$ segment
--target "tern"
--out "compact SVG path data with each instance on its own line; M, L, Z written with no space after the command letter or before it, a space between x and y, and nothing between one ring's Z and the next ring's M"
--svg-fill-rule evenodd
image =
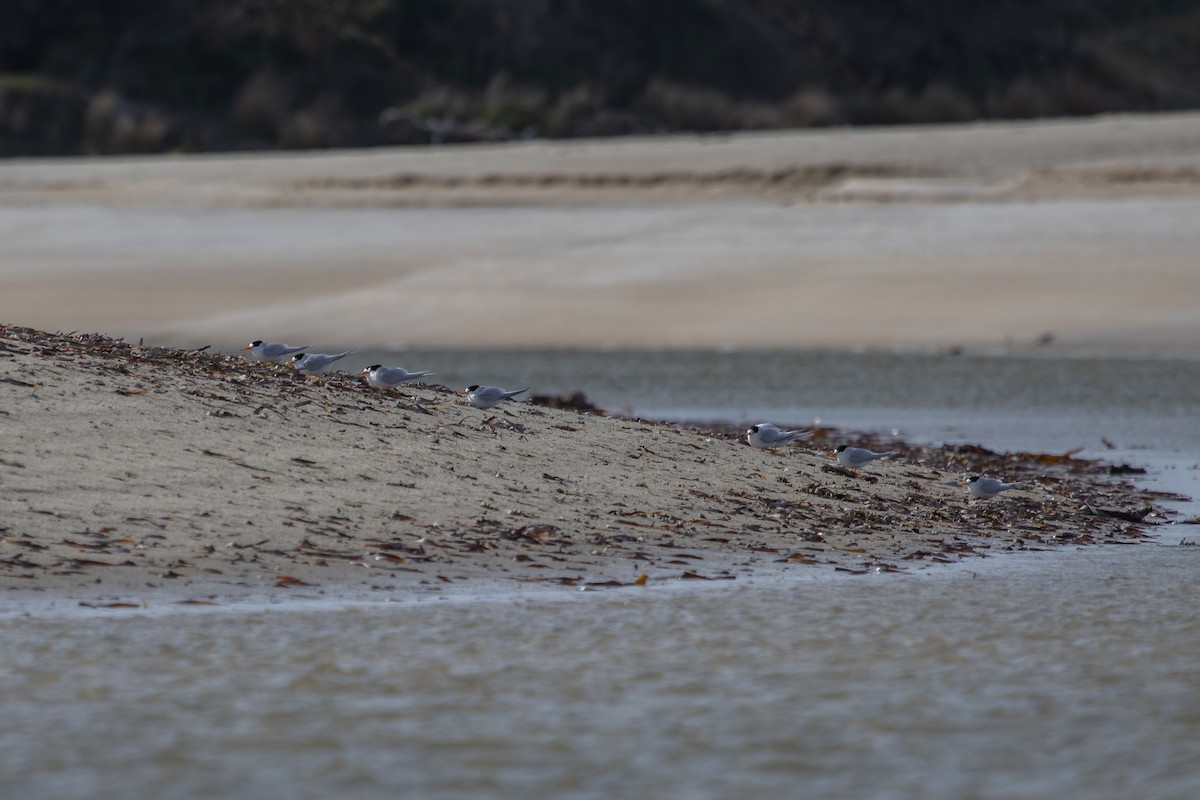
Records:
M1016 487L1018 483L1006 483L996 479L977 475L960 484L966 487L972 496L983 499L990 499L1002 492Z
M507 391L498 387L472 385L467 387L466 394L468 404L477 408L491 408L506 400L528 391L528 388L514 391Z
M851 469L859 469L871 461L892 455L897 451L875 452L866 449L841 445L834 450L832 454L840 464Z
M356 376L366 376L367 383L375 388L383 390L393 389L405 382L426 376L435 374L431 371L415 371L411 372L399 367L387 367L378 364L367 367Z
M292 356L289 362L300 374L310 377L314 377L323 373L336 361L352 353L354 351L347 351L339 354L297 353Z
M261 340L255 340L241 350L250 352L250 358L259 361L267 361L279 364L283 364L292 354L308 349L312 345L304 346L293 346L283 343L268 342Z
M784 431L771 423L759 423L749 428L746 432L747 442L753 447L763 449L772 449L785 446L791 442L807 438L812 435L812 431Z

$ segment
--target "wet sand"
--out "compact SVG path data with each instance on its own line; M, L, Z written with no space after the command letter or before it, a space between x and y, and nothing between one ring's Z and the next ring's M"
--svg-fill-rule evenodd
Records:
M1138 524L1154 497L1108 475L1105 466L1070 458L996 454L974 447L924 448L899 445L897 455L855 473L834 466L827 451L845 438L833 429L778 453L749 448L736 431L703 430L520 403L493 410L470 409L457 394L439 386L417 386L403 393L373 391L345 374L313 381L233 355L133 346L95 335L63 336L4 326L0 330L0 397L5 446L0 462L0 587L13 602L48 596L96 605L177 602L219 602L268 597L343 597L536 586L600 589L813 571L904 572L996 552L1142 540ZM1023 481L1021 488L992 501L972 501L958 483L964 475L985 472Z
M15 161L0 163L1 321L52 330L92 330L165 344L230 346L252 338L314 341L325 347L505 347L973 348L1026 351L1052 342L1055 352L1197 356L1200 339L1200 227L1200 114L1167 114L1060 121L559 142L303 154Z

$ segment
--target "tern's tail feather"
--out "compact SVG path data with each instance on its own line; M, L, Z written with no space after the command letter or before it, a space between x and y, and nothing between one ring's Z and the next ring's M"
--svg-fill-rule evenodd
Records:
M511 398L526 392L530 389L527 387L520 390L511 391L507 391L504 393L505 397Z
M350 351L346 351L342 353L330 356L330 360L331 362L342 358L353 353L355 351L351 350Z

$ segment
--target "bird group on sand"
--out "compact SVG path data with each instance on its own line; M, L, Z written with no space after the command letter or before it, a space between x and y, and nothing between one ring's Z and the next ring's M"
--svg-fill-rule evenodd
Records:
M746 439L749 445L756 448L774 450L795 441L799 441L812 437L812 431L793 430L785 431L770 423L757 423L746 430ZM834 458L845 468L856 471L873 461L893 455L898 451L892 450L877 453L868 449L843 444L836 447L829 455ZM1018 483L1006 483L994 478L976 475L961 483L973 498L990 499L1002 492L1017 487Z
M745 434L747 442L750 446L761 449L774 450L795 441L800 441L811 437L813 432L800 430L783 430L771 423L758 423L747 429ZM845 468L856 471L873 461L893 455L898 451L875 452L868 449L843 444L836 447L829 455L834 458ZM973 498L990 499L1002 492L1016 487L1018 483L1006 483L993 478L976 475L961 483Z
M292 366L298 373L307 377L314 378L326 373L334 363L355 351L349 350L341 353L331 354L305 352L312 346L294 346L283 343L254 340L242 349L254 360ZM354 375L365 378L367 383L375 389L386 390L395 389L405 382L436 374L431 370L409 371L404 368L373 364ZM470 406L483 409L495 407L528 391L528 388L512 391L497 387L472 384L461 393Z
M352 350L334 354L309 353L310 345L300 346L256 340L241 349L254 360L292 366L298 373L307 377L316 377L326 373L335 362L351 354ZM754 424L746 432L746 441L751 447L774 451L791 443L810 438L813 432L802 430L784 430L771 423ZM391 390L409 381L435 374L430 370L410 371L403 368L374 364L357 373L355 377L364 377L369 385L380 390ZM473 384L458 394L465 396L467 404L476 408L489 409L527 392L528 388L511 391L498 387ZM875 452L864 448L840 445L829 454L845 468L856 471L873 461L894 455L896 451ZM976 475L961 483L973 498L990 499L1005 491L1017 487L1018 483L1007 483L994 478Z

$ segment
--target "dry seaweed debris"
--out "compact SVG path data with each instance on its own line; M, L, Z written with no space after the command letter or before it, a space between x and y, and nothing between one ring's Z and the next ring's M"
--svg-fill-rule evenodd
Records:
M533 394L528 400L533 404L549 408L574 410L583 413L602 415L609 413L604 409L597 407L580 389L556 395L540 394Z

